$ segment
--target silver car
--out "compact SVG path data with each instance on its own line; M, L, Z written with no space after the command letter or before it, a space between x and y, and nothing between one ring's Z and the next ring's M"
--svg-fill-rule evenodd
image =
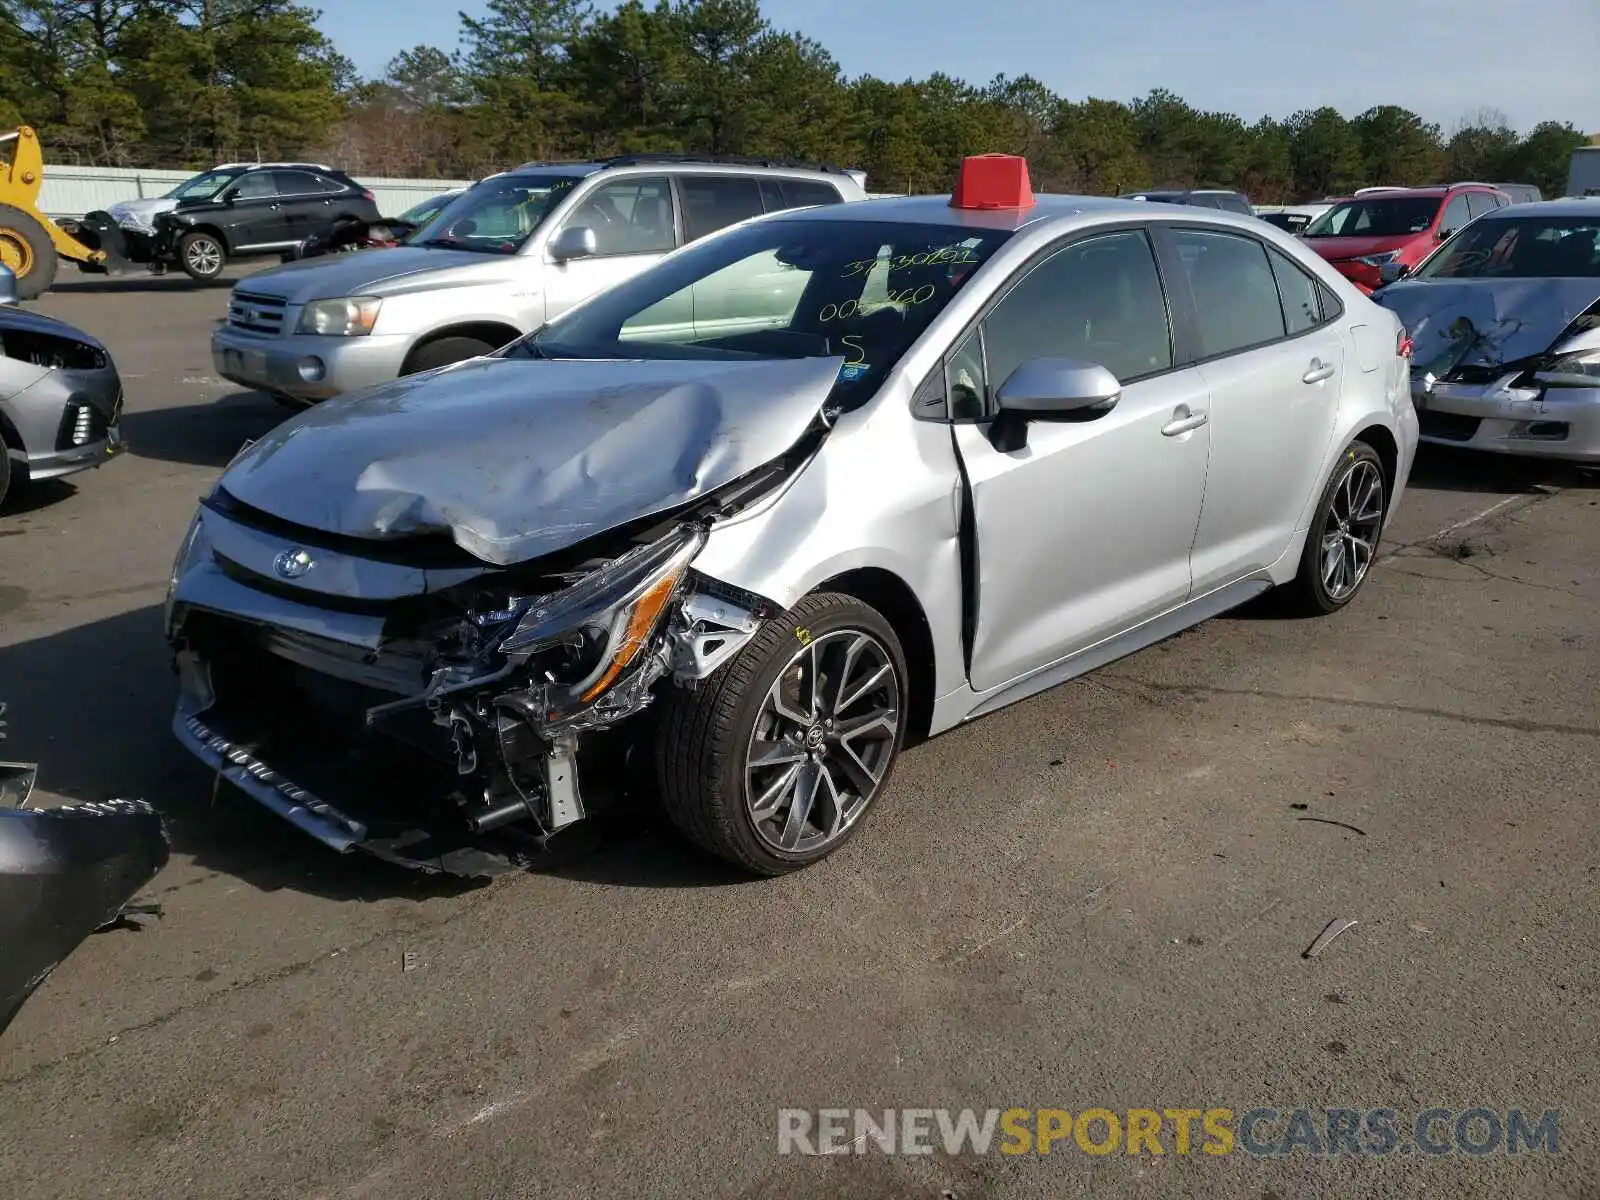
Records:
M1412 464L1417 434L1401 325L1295 240L1251 217L1109 199L1001 196L981 185L995 165L981 159L959 196L879 200L758 218L683 250L492 356L390 384L301 413L240 454L203 504L174 564L167 625L182 686L173 725L178 740L233 784L323 842L435 870L481 872L512 865L629 785L657 794L688 837L744 869L772 875L816 862L847 840L884 790L901 747L1029 697L1274 589L1313 613L1338 611L1361 589Z
M66 476L102 465L125 449L119 428L123 396L119 375L108 351L99 341L69 324L15 307L14 278L8 269L0 265L0 503L21 484Z
M1422 263L1414 273L1381 289L1374 299L1400 316L1415 341L1413 389L1423 441L1510 454L1600 463L1600 202L1599 198L1517 205L1482 215Z
M858 172L647 155L583 163L532 164L483 180L462 194L396 248L297 262L254 275L235 287L226 321L212 335L212 356L222 378L299 403L312 402L488 353L557 316L587 296L639 273L679 246L758 213L865 199Z

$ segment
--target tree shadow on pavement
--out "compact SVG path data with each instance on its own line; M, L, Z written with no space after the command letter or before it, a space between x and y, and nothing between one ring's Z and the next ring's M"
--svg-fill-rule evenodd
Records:
M247 442L260 438L294 414L288 407L259 392L230 393L213 403L123 413L122 428L130 453L140 458L222 469Z
M190 857L201 868L231 876L263 891L289 889L334 900L426 899L475 892L485 881L424 874L358 853L338 855L225 784L184 751L169 730L176 689L162 630L163 607L154 605L0 649L0 700L8 701L7 757L39 764L38 790L74 803L120 798L148 800L167 817L174 854ZM553 841L547 857L529 868L534 873L585 882L644 888L710 886L745 880L687 846L648 803L628 801ZM24 588L5 607L13 615L29 603Z

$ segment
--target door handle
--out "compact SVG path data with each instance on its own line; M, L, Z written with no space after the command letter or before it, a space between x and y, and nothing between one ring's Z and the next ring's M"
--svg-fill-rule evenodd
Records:
M1207 424L1210 415L1205 411L1194 412L1186 405L1180 405L1174 410L1173 419L1161 427L1162 436L1173 437L1195 430Z
M281 205L277 203L273 203L269 205L270 210L277 211L281 209Z
M1335 372L1335 365L1322 363L1320 359L1314 358L1306 372L1302 377L1302 381L1307 384L1315 384L1331 378Z

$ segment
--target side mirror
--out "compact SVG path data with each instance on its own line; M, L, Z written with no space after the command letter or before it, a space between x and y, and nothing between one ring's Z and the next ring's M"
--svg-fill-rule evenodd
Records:
M4 264L0 264L0 306L18 304L17 280L14 271Z
M1101 364L1066 358L1041 357L1023 362L1004 380L996 394L999 414L991 430L991 440L1002 453L1020 449L1026 444L1026 423L1036 420L1081 422L1097 419L1112 410L1121 396L1122 383Z
M1380 267L1380 280L1383 285L1391 284L1408 276L1412 268L1407 263L1391 262Z
M1441 227L1437 235L1437 240L1441 242L1445 241L1454 234L1455 230Z
M549 251L551 258L558 263L594 256L597 252L597 238L594 230L587 226L568 226L560 232L550 244Z

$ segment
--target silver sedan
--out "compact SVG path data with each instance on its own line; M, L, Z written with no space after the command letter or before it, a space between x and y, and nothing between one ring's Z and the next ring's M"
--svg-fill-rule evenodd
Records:
M815 862L845 843L885 791L901 747L1008 706L1270 591L1312 613L1336 612L1358 595L1404 487L1418 440L1403 327L1294 239L1251 217L1123 200L1032 196L1020 161L989 157L969 162L954 196L887 199L760 217L681 250L496 354L318 406L244 450L203 505L174 565L168 627L182 688L173 728L181 743L249 795L325 843L435 870L487 873L519 862L630 785L656 795L689 838L748 871L773 875Z
M1420 265L1416 272L1380 290L1374 298L1401 317L1416 342L1412 385L1423 441L1508 454L1600 463L1600 202L1599 198L1516 205L1480 216Z

